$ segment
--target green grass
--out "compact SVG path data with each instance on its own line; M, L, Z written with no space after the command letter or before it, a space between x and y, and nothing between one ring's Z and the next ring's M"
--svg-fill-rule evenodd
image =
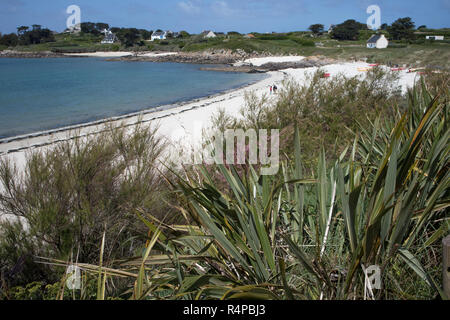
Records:
M303 48L299 50L299 54L308 55L321 55L332 58L346 60L352 59L359 60L366 58L368 62L387 64L397 64L401 65L405 64L411 66L426 66L439 67L449 69L450 53L450 45L446 44L422 45L406 45L406 47L397 48L377 49L369 49L362 45L358 46L346 46L339 44L341 47L336 46L321 48Z
M248 53L259 52L257 53L284 54L295 54L307 56L318 55L341 60L358 60L367 59L368 62L387 64L394 64L414 66L425 66L438 67L448 69L450 58L450 44L446 43L438 43L410 44L400 43L396 44L398 47L380 50L368 49L365 41L340 41L330 40L326 38L320 39L314 39L302 37L290 37L284 36L277 40L275 36L265 36L264 38L248 39L239 38L225 39L215 39L204 41L187 40L185 45L182 51L191 52L196 52L211 49L229 49L234 50L241 49ZM312 45L313 41L323 43L324 47L316 47Z

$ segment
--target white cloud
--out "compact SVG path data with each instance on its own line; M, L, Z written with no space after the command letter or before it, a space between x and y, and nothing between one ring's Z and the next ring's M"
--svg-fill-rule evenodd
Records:
M235 12L236 11L231 8L230 8L227 2L223 1L215 1L211 6L213 11L217 14L220 15L229 16L234 14Z
M178 3L178 7L183 11L189 14L195 14L200 13L200 7L192 2L190 1L183 1Z

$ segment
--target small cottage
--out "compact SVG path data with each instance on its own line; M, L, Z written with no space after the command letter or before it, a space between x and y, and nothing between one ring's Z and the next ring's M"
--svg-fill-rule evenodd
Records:
M114 44L117 40L117 38L115 34L109 30L105 29L104 29L102 33L106 34L105 35L104 39L101 42L101 44Z
M440 41L444 40L444 36L426 36L426 39L429 40L436 40Z
M203 31L202 34L203 37L206 38L216 38L217 36L213 31L207 30L208 31Z
M388 47L389 42L387 38L382 34L377 34L379 35L373 35L367 42L367 48L372 48L383 49Z
M167 36L168 33L164 31L155 31L157 32L153 32L151 36L151 41L160 40L166 40Z

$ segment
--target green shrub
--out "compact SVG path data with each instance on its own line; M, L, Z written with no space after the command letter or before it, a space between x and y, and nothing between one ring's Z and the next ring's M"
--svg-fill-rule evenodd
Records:
M259 35L258 34L257 39L262 40L289 40L290 38L288 36L284 35Z
M404 44L391 42L388 44L388 48L406 48L409 46L406 44Z
M93 136L81 137L59 143L45 151L36 151L29 156L24 173L20 174L10 161L2 160L0 164L0 182L3 190L0 194L0 211L12 216L12 222L1 224L0 260L4 271L11 273L13 269L24 270L11 278L11 284L24 285L32 279L44 281L48 283L52 281L51 272L41 265L36 266L33 261L33 256L44 256L63 260L76 259L81 262L91 263L99 260L99 246L106 231L106 239L104 255L105 259L129 257L135 254L136 245L146 240L146 232L142 228L136 214L137 210L150 210L163 217L172 211L163 202L167 188L159 176L160 157L164 147L160 138L156 137L156 130L139 125L128 132L126 127L108 128L102 133ZM21 268L15 267L22 256L31 258L21 263Z
M246 128L277 128L283 131L282 147L284 151L290 152L289 145L292 145L293 133L292 129L297 123L299 127L304 149L303 160L309 168L316 160L323 145L327 151L327 157L331 159L341 152L354 139L351 130L356 130L360 124L366 124L373 120L380 114L389 117L396 111L393 106L401 99L396 85L397 75L393 73L387 73L379 68L374 68L362 82L357 78L348 78L338 75L331 79L324 79L320 70L300 84L290 81L285 82L273 102L268 104L267 96L260 98L249 96L242 111L243 118L238 126Z
M315 42L312 40L301 38L292 38L290 39L300 45L307 47L313 47L315 46Z

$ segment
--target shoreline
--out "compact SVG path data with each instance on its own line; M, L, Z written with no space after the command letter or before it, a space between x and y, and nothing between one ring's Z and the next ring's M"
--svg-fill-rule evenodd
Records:
M267 79L267 78L256 81L254 81L242 86L218 92L218 93L206 96L194 98L189 100L174 102L175 103L161 105L122 115L77 124L60 127L53 129L46 130L20 135L3 138L0 138L0 156L21 151L20 149L15 151L9 150L9 152L2 151L2 146L8 144L34 138L44 137L63 132L68 132L86 128L93 127L110 123L147 115L155 114L159 112L174 110L178 108L182 108L187 105L196 103L200 103L204 100L216 98L237 91L245 89ZM180 113L192 110L192 108L187 110L180 110ZM28 148L34 147L32 145Z
M84 123L35 132L27 134L9 137L0 139L0 157L11 155L26 151L32 149L39 148L76 138L101 133L108 124L120 124L126 122L126 127L148 122L160 120L165 118L178 115L186 112L204 108L212 104L222 102L231 97L238 94L242 94L253 87L259 87L259 84L270 80L277 81L276 76L272 73L264 73L268 76L260 80L251 82L243 86L222 91L214 94L185 101L181 101L170 104L161 105L140 111ZM88 132L76 134L77 131L82 131L84 130ZM62 134L70 135L65 137L57 137Z
M172 103L148 107L142 110L106 118L49 129L12 136L8 137L0 138L0 156L21 151L28 148L9 149L5 151L2 146L8 144L25 140L48 136L55 134L101 125L106 123L115 122L128 119L133 117L142 116L172 109L176 109L206 99L214 98L235 91L247 88L264 80L264 79L251 82L245 85L218 92L207 96L195 97L189 100L181 101L175 101ZM218 72L228 72L259 73L268 75L270 72L281 71L291 68L294 69L298 68L323 67L331 62L314 57L285 56L283 57L266 57L252 58L245 60L236 62L230 65L221 66L201 67L200 70ZM147 53L138 57L150 62L153 59L167 58L176 56L178 54L173 53ZM103 58L112 57L111 52L99 52L94 55L89 53L81 54L71 54L67 57L80 57ZM127 52L119 52L117 58L121 61L130 61L123 58L130 58ZM117 61L115 60L105 60L108 61Z
M331 74L331 78L341 74L348 77L359 76L364 77L365 73L360 69L366 69L370 66L365 62L348 62L325 65L321 67L295 68L267 72L267 77L239 88L232 89L216 94L193 100L161 106L126 115L96 121L79 125L38 132L31 134L3 139L3 143L0 143L0 158L10 159L20 171L25 167L27 155L32 151L76 138L94 135L106 130L106 125L122 125L128 128L141 123L146 125L155 124L159 127L158 134L168 142L168 150L178 152L180 148L184 151L194 145L200 143L201 137L198 133L199 125L205 128L211 125L211 118L218 110L223 109L231 116L241 118L240 111L245 104L245 93L252 91L259 97L269 93L268 87L275 84L281 89L283 80L291 79L299 83L305 83L310 75L320 68ZM417 74L399 71L400 79L398 83L403 92L417 81ZM275 94L268 99L276 99Z

